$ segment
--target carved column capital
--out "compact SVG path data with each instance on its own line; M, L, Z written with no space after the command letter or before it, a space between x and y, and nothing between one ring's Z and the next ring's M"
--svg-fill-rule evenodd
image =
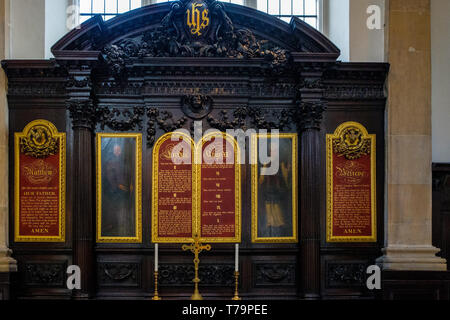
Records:
M321 121L323 117L323 113L326 109L326 104L322 101L309 102L303 101L298 102L297 117L297 124L300 131L310 130L312 129L316 130L320 130Z
M94 131L96 124L96 109L93 102L90 98L89 100L67 100L67 109L69 110L71 119L72 119L73 128L85 128Z

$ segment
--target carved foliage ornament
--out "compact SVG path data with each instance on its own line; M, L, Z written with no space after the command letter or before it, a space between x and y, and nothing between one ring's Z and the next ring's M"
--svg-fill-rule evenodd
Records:
M299 100L298 102L298 106L294 115L293 116L297 125L300 130L315 129L320 129L320 124L323 116L323 112L326 110L326 106L323 101L307 102Z
M97 121L98 116L97 111L94 106L93 100L69 100L67 103L67 107L70 113L70 117L72 118L73 127L84 127L93 130Z
M258 58L263 58L267 61L267 65L272 71L277 72L283 69L288 60L288 52L270 43L266 40L260 40L248 29L236 29L219 1L211 0L182 0L173 2L170 12L163 18L159 27L149 30L134 38L128 38L114 44L107 46L103 49L104 58L116 76L124 74L126 62L132 58L159 57L225 57L241 59Z
M169 111L152 107L136 106L132 108L119 109L105 106L95 107L92 101L69 101L68 106L74 127L86 127L92 130L98 123L102 131L107 127L115 131L122 131L143 130L143 121L147 115L147 144L149 148L153 146L158 128L166 132L171 132L184 127L188 122L188 117L195 120L199 120L205 117L210 127L222 131L229 129L240 129L245 130L249 128L258 129L273 129L286 130L296 126L299 131L310 128L319 128L322 113L325 108L324 104L319 102L315 103L302 102L295 108L279 109L275 110L264 108L244 106L229 110L222 110L216 115L211 114L213 101L211 97L199 94L187 95L182 98L182 109L185 115L177 118ZM191 121L191 133L194 133L194 122Z
M143 130L142 122L145 114L147 117L147 144L149 148L153 146L156 139L157 127L165 132L171 132L184 127L188 122L188 116L192 119L196 120L201 119L200 115L207 116L206 120L210 126L212 128L222 131L229 129L241 129L245 131L249 128L258 129L273 129L286 130L296 126L299 131L310 125L319 126L323 109L323 105L319 104L312 105L308 108L292 108L276 110L270 110L257 107L252 107L244 106L231 110L222 110L216 115L210 114L211 109L209 106L212 100L205 96L185 96L183 99L183 109L186 115L177 118L169 111L156 108L134 107L133 111L125 110L120 110L116 108L110 109L106 107L97 108L96 116L102 130L107 126L111 129L118 131ZM191 122L191 133L194 134L194 122ZM195 114L196 109L200 112Z
M37 286L41 286L45 287L50 286L64 286L65 277L66 263L25 263L23 270L25 277L24 281L26 285Z
M255 280L257 286L283 285L294 285L296 279L295 268L295 264L279 263L259 263L254 266L255 270Z
M159 270L160 280L159 282L161 286L175 286L175 287L191 285L194 274L194 265L190 264L161 264ZM232 286L234 283L233 273L235 267L231 264L204 264L199 266L199 278L202 278L202 286Z
M327 288L336 288L357 287L363 285L366 279L366 274L367 264L363 263L327 263Z
M355 126L348 126L343 129L339 134L339 138L334 138L332 142L333 148L333 152L339 155L344 157L349 160L353 160L361 158L362 156L370 154L371 150L371 141L370 137L366 137L366 134L359 127Z
M136 127L139 131L143 129L142 121L145 114L145 107L140 106L136 106L131 110L119 110L118 108L98 107L96 111L97 115L97 121L103 131L106 125L114 131L125 131L134 130Z
M173 118L173 114L168 111L159 111L157 108L153 107L148 109L147 110L148 125L147 130L147 146L151 147L154 145L156 137L156 125L165 132L171 132L176 130L182 128L188 119L184 116L175 121Z
M139 285L141 275L140 263L130 263L106 262L102 262L98 264L99 282L101 286L135 286Z
M226 109L220 112L220 119L212 116L208 116L207 120L210 126L221 131L225 131L228 129L240 129L245 130L249 127L256 129L277 129L282 130L291 128L291 121L296 119L296 110L290 109L275 110L271 112L257 107L239 107L233 111L231 119ZM271 115L273 117L274 121L268 120ZM249 118L249 123L246 119Z

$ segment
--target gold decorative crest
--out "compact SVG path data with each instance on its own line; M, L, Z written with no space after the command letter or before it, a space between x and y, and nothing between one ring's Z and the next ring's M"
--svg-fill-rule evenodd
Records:
M59 145L58 138L54 137L51 129L45 124L39 124L33 125L28 131L25 137L20 139L20 149L21 153L30 156L37 158L44 158L48 156L57 154L59 150Z
M361 158L362 156L370 154L371 150L371 139L365 136L363 131L359 127L355 125L349 125L336 134L338 137L333 139L332 143L334 153L344 157L349 160L353 160Z

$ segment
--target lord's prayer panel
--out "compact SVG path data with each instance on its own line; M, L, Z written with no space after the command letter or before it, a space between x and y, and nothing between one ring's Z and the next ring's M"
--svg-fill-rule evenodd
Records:
M65 133L59 133L53 124L45 120L36 120L27 125L22 133L16 133L15 140L15 242L65 242Z

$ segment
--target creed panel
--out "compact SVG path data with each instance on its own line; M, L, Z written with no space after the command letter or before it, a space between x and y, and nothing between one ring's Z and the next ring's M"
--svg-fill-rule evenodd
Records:
M327 242L376 242L376 200L375 135L369 135L363 126L355 122L346 122L337 128L334 135L327 135Z

